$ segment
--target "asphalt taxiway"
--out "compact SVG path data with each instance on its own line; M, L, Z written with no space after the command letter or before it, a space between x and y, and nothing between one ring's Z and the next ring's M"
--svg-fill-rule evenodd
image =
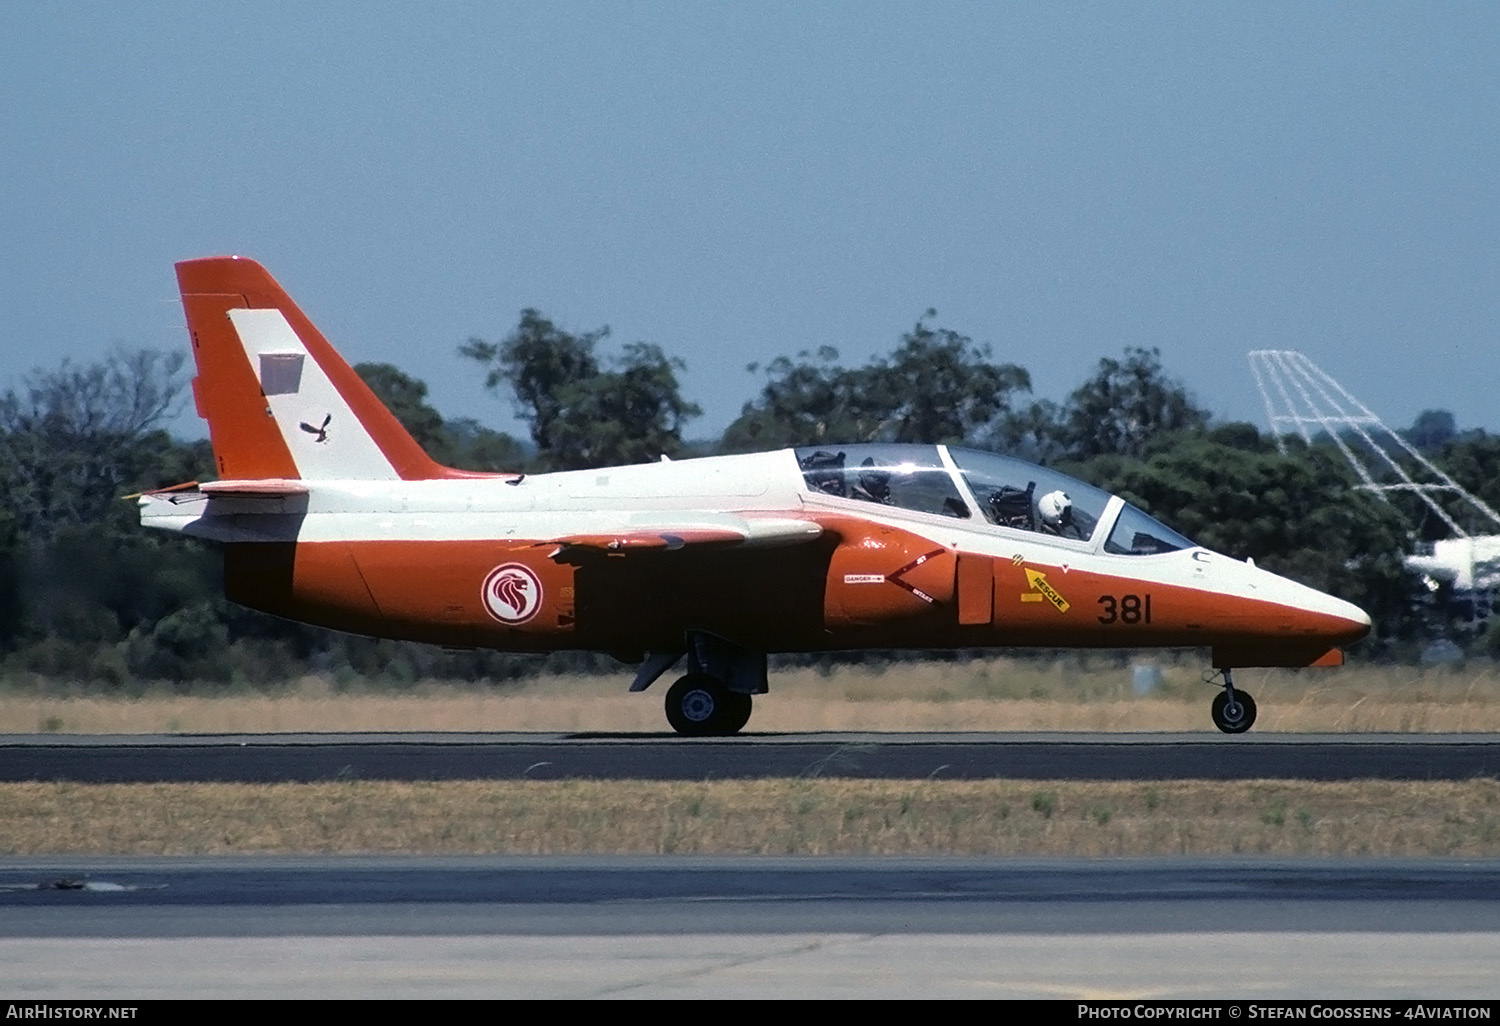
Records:
M666 734L552 733L412 733L364 734L118 735L6 735L0 738L0 781L143 782L307 782L333 780L588 779L694 780L816 776L898 779L1212 780L1268 779L1331 780L1457 780L1500 777L1500 739L1492 734L1412 734L1024 733L749 733L729 738L695 739Z
M7 998L436 997L993 997L1229 1000L1253 998L1492 999L1500 994L1500 861L1221 860L393 858L0 859L0 995Z

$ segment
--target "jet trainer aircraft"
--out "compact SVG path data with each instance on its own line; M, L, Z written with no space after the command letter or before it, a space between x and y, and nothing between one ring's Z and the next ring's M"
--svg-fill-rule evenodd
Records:
M1199 647L1209 649L1221 689L1210 710L1219 730L1239 734L1255 721L1255 702L1231 682L1234 667L1340 665L1340 645L1365 636L1370 618L1354 605L1197 545L1116 496L1046 468L992 453L940 445L848 444L544 474L475 474L433 462L264 269L249 258L219 257L179 262L177 270L197 371L192 394L208 425L220 480L143 495L141 523L223 543L226 595L240 604L336 630L459 647L535 652L569 649L602 651L639 665L630 690L643 691L685 657L688 672L666 692L666 718L683 735L730 735L747 724L754 695L767 692L767 653L910 647Z

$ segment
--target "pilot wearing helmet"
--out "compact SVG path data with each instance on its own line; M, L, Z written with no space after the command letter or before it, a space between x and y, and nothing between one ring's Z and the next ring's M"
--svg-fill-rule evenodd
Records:
M1044 494L1038 501L1038 513L1040 526L1043 532L1063 537L1082 539L1083 535L1074 520L1072 499L1061 489Z

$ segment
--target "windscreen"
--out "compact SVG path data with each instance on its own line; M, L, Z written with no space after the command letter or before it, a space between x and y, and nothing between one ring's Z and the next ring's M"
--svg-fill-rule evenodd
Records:
M1126 505L1122 509L1104 547L1106 552L1123 555L1150 555L1192 548L1196 547L1195 543L1159 522L1134 506Z

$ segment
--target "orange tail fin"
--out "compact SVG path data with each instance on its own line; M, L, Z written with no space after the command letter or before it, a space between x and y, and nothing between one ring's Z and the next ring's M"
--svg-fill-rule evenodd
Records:
M466 475L439 465L429 457L260 264L246 258L230 256L181 261L176 268L197 368L193 391L198 412L207 422L221 479L428 479Z

